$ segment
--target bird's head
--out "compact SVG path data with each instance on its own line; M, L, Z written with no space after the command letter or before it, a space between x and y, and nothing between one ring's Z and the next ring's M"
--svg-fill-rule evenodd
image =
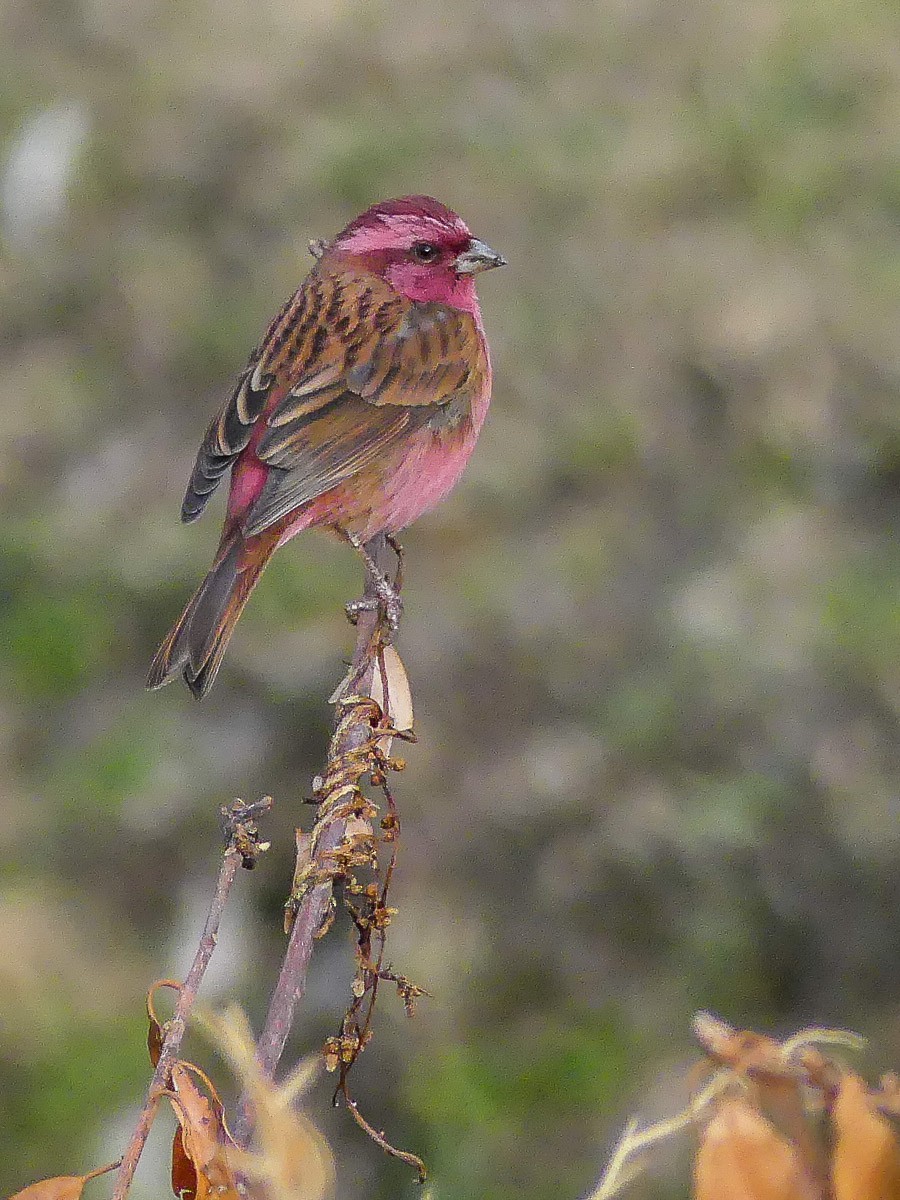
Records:
M424 196L411 196L375 204L348 225L328 247L329 253L358 259L361 267L382 277L400 293L413 300L439 302L468 311L477 312L474 277L478 272L504 265L506 260L472 235L461 217L435 199Z

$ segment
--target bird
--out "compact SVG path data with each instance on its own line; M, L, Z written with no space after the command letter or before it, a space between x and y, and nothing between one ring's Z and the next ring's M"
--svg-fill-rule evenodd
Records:
M332 241L310 241L314 264L303 282L274 318L203 438L183 501L180 519L191 523L201 516L213 492L230 470L226 517L212 566L155 654L145 686L155 690L181 674L194 696L202 699L212 686L237 621L273 552L303 530L319 527L339 534L363 555L391 625L396 627L400 600L387 578L377 572L365 546L378 535L394 536L442 500L457 483L471 455L489 407L492 380L491 361L474 282L479 272L506 265L506 258L472 235L461 217L431 196L413 195L376 203L348 224Z

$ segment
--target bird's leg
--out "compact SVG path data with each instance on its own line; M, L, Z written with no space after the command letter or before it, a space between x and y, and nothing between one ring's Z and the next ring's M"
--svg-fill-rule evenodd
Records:
M369 611L379 606L383 609L389 626L392 632L396 632L403 609L399 591L401 580L402 550L396 540L388 535L387 539L398 558L398 567L397 576L393 585L379 568L365 545L358 536L342 529L340 531L361 556L364 562L375 592L375 598L364 598L349 603L344 607L349 618L354 624L360 612Z
M404 554L402 546L393 534L385 534L385 539L387 543L395 553L397 560L397 566L393 586L395 591L399 594L402 588L403 576Z

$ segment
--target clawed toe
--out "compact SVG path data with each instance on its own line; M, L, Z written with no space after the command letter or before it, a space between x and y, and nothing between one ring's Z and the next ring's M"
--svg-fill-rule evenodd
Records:
M384 614L392 633L397 631L403 611L403 604L399 595L386 580L380 580L376 582L377 597L365 597L345 604L345 612L350 622L356 626L360 614L380 609Z
M389 594L379 598L383 605L385 615L392 633L397 631L403 611L403 603L398 593L391 588Z
M358 600L347 602L344 607L348 619L353 625L357 624L360 613L367 611L372 611L378 607L380 602L376 599L370 598L364 598Z

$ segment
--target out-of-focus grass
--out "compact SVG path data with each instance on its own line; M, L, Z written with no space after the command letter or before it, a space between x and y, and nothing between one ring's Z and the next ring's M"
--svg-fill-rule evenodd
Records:
M566 1011L518 1023L512 1028L471 1034L465 1041L442 1046L435 1056L413 1064L409 1076L410 1098L436 1179L452 1194L463 1195L480 1188L489 1177L491 1196L513 1198L529 1181L533 1157L571 1144L571 1126L585 1110L598 1112L620 1101L623 1079L637 1060L627 1028L598 1009L589 1014ZM556 1160L558 1187L577 1195L583 1171L577 1162Z
M0 349L0 678L0 928L11 951L0 971L0 1189L93 1163L96 1133L139 1096L145 1065L139 1014L147 982L171 968L170 933L185 878L206 876L216 856L215 805L235 795L275 794L271 856L243 886L251 909L246 1001L258 1021L277 961L294 823L321 755L329 696L350 641L339 607L358 587L358 566L343 547L310 537L279 554L252 600L213 694L201 709L182 691L140 694L150 653L211 557L217 517L184 529L176 513L196 442L267 318L307 269L306 238L329 235L369 202L393 193L434 192L511 260L481 288L495 363L495 404L463 486L408 536L407 611L401 640L422 736L397 787L405 824L394 941L397 965L436 993L411 1024L385 1011L359 1090L364 1112L430 1157L440 1197L586 1193L625 1114L667 1086L656 1065L685 1054L687 1015L709 1005L740 1025L842 1024L892 1044L897 988L897 581L900 272L896 140L900 69L894 6L886 0L758 0L753 4L415 3L148 4L19 5L0 15L0 260L6 336ZM344 1123L332 1126L344 1197L397 1195L407 1179ZM52 188L20 174L46 113L68 114L66 199L33 225ZM298 1052L335 1022L350 965L336 934L317 956Z

